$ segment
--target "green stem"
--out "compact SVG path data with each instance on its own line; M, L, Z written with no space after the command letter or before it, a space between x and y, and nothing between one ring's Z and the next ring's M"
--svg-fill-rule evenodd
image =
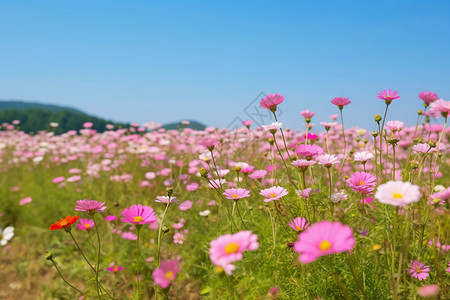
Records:
M71 284L65 279L57 265L53 259L50 259L53 264L58 272L63 281L69 286L74 289L81 294L83 294L83 292L82 292L77 288Z
M95 214L92 214L92 216L94 223L95 226L98 243L98 248L97 259L95 279L96 280L97 290L99 299L103 299L103 294L101 288L98 287L100 286L99 283L98 276L99 272L100 254L101 247L100 242L100 237L98 232L98 228L97 224L95 220Z
M349 265L350 269L355 281L358 288L361 292L363 296L364 299L367 299L366 292L365 294L364 288L358 276L357 275L356 270L350 258L348 253L345 254L346 258Z
M136 283L137 287L138 299L140 299L141 295L140 289L139 270L139 265L140 247L140 229L142 225L138 224L137 226L136 224L137 232L136 249L137 249L136 260Z
M169 206L170 206L170 198L169 196L169 200L166 206L162 216L161 222L159 227L158 236L158 245L157 260L157 264L159 268L160 263L160 259L161 241L161 235L164 219Z

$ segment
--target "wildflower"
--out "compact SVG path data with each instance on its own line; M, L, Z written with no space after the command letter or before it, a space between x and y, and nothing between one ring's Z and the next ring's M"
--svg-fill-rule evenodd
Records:
M210 210L206 210L199 212L199 215L202 216L206 217L207 216L210 214Z
M356 172L352 174L350 178L346 180L346 182L353 191L360 192L364 194L371 194L373 193L376 182L376 177L366 172Z
M181 202L179 205L179 210L184 211L185 211L189 210L192 206L193 202L189 200L188 200Z
M332 195L330 200L334 203L338 203L342 201L347 199L348 195L346 194L344 190L341 190L341 191Z
M5 246L8 242L10 240L11 240L14 235L14 227L10 226L8 226L2 231L1 227L0 230L0 244L1 246Z
M306 144L308 145L301 144L296 147L295 151L297 155L304 157L308 160L309 160L314 156L316 156L321 154L324 152L322 148L316 145L312 145Z
M233 188L231 189L227 189L223 194L227 199L231 199L235 201L239 201L238 200L243 198L250 197L250 191L247 190L242 188Z
M243 122L242 120L242 125L247 126L245 127L250 128L251 124L253 124L254 121L252 120L244 120Z
M268 130L270 133L275 134L278 129L282 128L283 124L279 122L274 122L268 125L262 125L262 127L264 130Z
M200 145L206 148L210 151L213 151L215 147L219 142L217 139L213 138L209 138L204 140L198 143L200 144Z
M199 188L199 184L195 182L193 182L186 185L186 190L189 191L194 191L198 189Z
M24 205L29 203L32 202L32 198L30 197L26 197L22 199L19 201L20 206L21 205Z
M442 190L441 190L436 193L433 194L429 197L432 199L437 199L441 201L448 201L446 200L450 199L450 187L447 188Z
M332 128L330 127L333 127L337 125L337 123L335 122L320 122L320 125L324 126L325 130L328 131Z
M265 201L263 202L268 202L276 200L278 200L282 197L288 194L287 190L284 188L279 186L275 186L270 188L262 190L261 190L260 194L267 198L263 200Z
M178 201L177 200L176 197L161 196L157 196L155 202L161 203L165 203L166 204L170 202L170 203L174 203Z
M116 273L119 271L126 269L123 267L119 267L116 265L112 266L114 267L108 267L107 270L115 274Z
M441 99L439 99L435 101L430 105L430 111L432 111L438 113L439 113L445 118L447 117L449 112L450 112L450 101L446 101Z
M339 107L340 110L342 110L344 106L345 106L351 103L351 100L350 102L349 98L340 97L336 97L331 100L331 103Z
M62 219L55 223L50 226L50 230L57 230L62 229L68 232L71 230L71 225L75 223L79 218L79 216L67 216L63 219Z
M392 101L397 99L400 98L400 97L397 91L394 91L391 89L388 90L390 91L384 90L378 93L377 98L384 100L388 106Z
M423 263L416 260L412 261L411 260L410 270L409 268L408 273L413 277L419 279L419 281L426 279L429 275L430 268L429 266L425 266Z
M254 179L260 179L264 178L267 173L267 171L265 170L256 170L251 174L250 173L249 178Z
M94 221L92 219L88 219L82 218L84 219L79 219L79 223L76 224L76 227L80 230L88 230L92 229L95 225Z
M339 161L339 160L336 155L328 154L324 154L317 156L315 160L317 161L317 163L322 165L327 168L329 168L334 164L338 163Z
M311 188L307 188L303 190L296 190L296 192L297 196L302 197L306 199L308 199L310 195L312 189Z
M440 289L441 288L437 285L433 284L431 285L426 285L419 288L417 292L419 296L426 298L433 298L439 295Z
M102 212L106 209L105 202L99 202L95 200L91 200L83 199L85 200L80 200L76 201L77 204L75 208L76 211L84 211L89 213L90 214L95 214L95 212Z
M299 159L301 160L296 160L291 163L293 165L302 171L303 171L307 170L309 166L313 165L317 162L313 161L309 160L309 161L305 159Z
M121 238L129 240L137 240L137 235L131 232L124 232L122 233L121 234Z
M424 91L419 93L418 97L426 103L429 104L439 99L439 97L436 93L428 91Z
M305 122L308 123L310 123L311 119L315 114L315 113L309 110L305 110L300 113L305 119Z
M300 232L306 229L310 224L306 219L301 217L298 217L293 220L290 221L289 226L295 230L295 231Z
M243 252L248 251L253 251L258 249L259 245L257 241L258 236L250 231L241 231L232 235L230 234L223 235L216 239L210 242L210 247L209 252L210 258L213 264L224 269L224 270L229 276L231 273L236 267L230 263L243 259Z
M121 219L122 222L124 222L141 225L143 224L154 223L157 221L156 215L151 207L139 204L137 205L130 205L132 206L128 209L124 209L122 213L123 217Z
M186 236L180 232L179 231L175 231L173 238L175 244L183 244L185 239L186 239Z
M265 97L261 99L260 104L261 108L264 109L268 109L273 112L275 112L277 108L277 106L283 102L285 98L281 95L277 93L278 94L270 94Z
M429 152L430 152L431 148L429 144L427 143L419 143L415 145L411 148L416 152L421 154L425 154Z
M56 177L52 179L52 183L56 183L54 184L62 182L66 179L65 178L64 176L58 176L60 177Z
M178 265L178 261L176 260L169 260L167 261L163 261L161 262L159 267L153 271L152 275L154 282L162 288L166 288L170 286L171 281L175 280L177 274L181 269Z
M404 206L410 203L419 201L421 196L419 189L419 187L408 182L396 181L390 181L386 183L379 186L377 191L375 197L379 202L396 206Z
M367 163L366 162L374 157L374 156L375 155L368 151L360 151L362 152L358 152L353 155L353 160L355 161L359 161L363 164Z
M106 222L107 221L112 221L117 220L117 217L112 215L109 215L104 218Z
M388 129L394 132L399 131L404 128L404 122L400 121L387 121L385 125L387 129Z
M294 251L300 253L299 261L303 263L309 263L317 259L318 257L330 254L343 252L351 250L355 244L355 240L352 229L348 225L343 225L339 222L322 221L312 225L298 236L299 240L294 245Z

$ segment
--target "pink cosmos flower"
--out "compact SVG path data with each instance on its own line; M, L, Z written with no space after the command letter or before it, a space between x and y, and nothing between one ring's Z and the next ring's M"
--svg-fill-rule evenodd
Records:
M315 113L309 110L304 110L303 112L302 110L300 114L306 119L311 119L315 114Z
M257 241L258 236L250 231L241 231L232 235L230 234L223 235L216 239L210 242L209 256L213 264L219 267L223 268L226 274L230 275L235 268L231 263L235 261L242 260L244 251L253 251L258 249L259 245Z
M250 173L249 178L254 179L261 179L265 177L267 173L267 171L265 170L256 170L251 174Z
M302 263L309 263L317 259L318 257L330 254L343 252L351 250L355 244L355 240L352 229L348 225L343 225L339 222L321 221L310 226L298 236L299 240L294 245L294 251L300 253L299 260Z
M268 202L276 200L278 200L282 197L288 194L288 191L284 188L280 186L275 186L270 188L262 190L261 190L260 194L267 198L263 200L265 201L263 202Z
M177 200L176 197L161 196L157 196L155 202L161 203L165 203L165 204L169 203L170 200L170 203L174 203L178 201Z
M374 154L368 151L362 151L354 154L353 159L355 161L359 161L364 164L369 160L373 158L374 158Z
M400 130L404 128L404 122L400 121L387 121L385 127L386 125L386 128L394 132L400 131Z
M335 122L320 122L320 125L324 126L325 130L327 131L333 127L337 125L337 123Z
M324 154L317 156L315 160L317 161L317 163L322 165L327 168L329 168L334 164L339 163L339 160L337 156L336 155L328 154Z
M117 220L117 217L113 215L109 215L104 218L106 222L107 221L112 221Z
M412 149L418 153L422 154L426 154L426 153L430 152L431 148L428 143L420 143L413 146Z
M300 197L302 197L306 199L308 199L310 195L312 189L311 188L307 188L303 190L296 190L296 194Z
M166 260L168 261L163 261L161 262L159 267L154 270L152 274L153 279L156 285L158 285L162 288L167 288L173 280L175 280L177 274L181 269L178 265L178 261L176 260Z
M91 200L83 199L85 200L80 200L76 201L77 204L75 208L76 211L84 211L90 213L88 214L93 214L96 212L102 212L106 209L105 202L99 202L95 200Z
M61 176L60 177L56 177L52 179L52 183L59 183L65 180L65 177Z
M129 240L137 240L137 235L131 232L124 232L121 234L121 238Z
M264 109L268 109L272 111L276 111L277 106L283 102L285 98L281 95L277 93L278 94L270 94L265 97L261 99L260 104L261 108Z
M139 225L151 223L156 223L157 220L156 215L151 207L139 204L137 205L133 205L128 209L124 209L123 213L122 211L123 218L121 218L121 221L133 224L139 224Z
M179 205L179 210L181 211L185 211L189 210L192 206L193 202L189 200L188 200L181 202Z
M80 230L88 230L92 229L95 225L94 221L92 219L88 219L84 218L83 219L79 219L79 221L76 225L76 227Z
M450 187L447 188L431 195L430 198L433 199L438 199L442 201L446 201L450 199Z
M316 145L312 145L306 144L308 145L301 144L296 147L295 152L297 155L307 158L305 159L310 159L314 156L321 154L324 152L322 148Z
M126 269L123 267L119 267L116 265L112 266L114 267L108 267L107 270L113 273L118 273L116 272Z
M307 170L309 166L313 165L317 162L311 160L301 159L300 159L292 162L290 163L299 169L303 171Z
M342 110L344 106L348 105L352 102L348 99L350 98L338 97L336 97L331 100L331 103L337 106Z
M243 198L250 197L250 191L247 190L242 188L233 188L231 189L227 189L223 194L227 199L231 199L235 201L239 201L238 200Z
M433 298L438 296L440 291L440 287L437 285L433 284L431 285L426 285L419 288L417 292L419 296L426 298Z
M430 105L430 111L436 112L440 113L443 117L447 117L449 112L450 112L450 101L446 101L441 99L439 99L435 101Z
M310 224L306 219L301 217L298 217L293 220L290 221L289 226L295 230L296 232L300 232L306 229Z
M366 172L356 172L351 175L351 177L346 180L346 182L353 191L359 192L365 194L373 194L374 189L376 182L376 177Z
M394 91L391 89L388 90L390 91L384 90L378 93L377 98L384 100L388 103L390 104L391 101L396 99L400 98L400 97L397 91Z
M429 266L425 266L422 262L418 262L417 260L413 260L415 261L411 261L410 270L409 268L408 273L413 277L419 279L419 281L426 279L429 275L430 268Z
M278 129L282 128L283 124L279 122L274 122L268 125L262 125L262 129L270 131L273 134L275 134Z
M421 196L418 186L414 185L409 182L395 181L390 181L386 183L379 186L375 195L375 197L379 202L396 206L404 206L410 203L419 201Z
M244 120L243 122L242 120L242 125L247 126L245 127L250 128L251 124L253 124L254 121L252 120Z
M94 125L93 124L92 122L85 122L84 124L83 122L83 127L86 128L90 128Z
M199 142L200 145L206 148L210 151L214 150L215 145L216 145L220 142L217 139L213 138L208 138L204 140Z
M31 202L32 202L32 198L30 197L26 197L22 199L19 201L20 206L21 205L25 205Z
M189 191L194 191L198 189L199 188L199 184L195 182L193 182L186 185L186 190Z
M419 93L418 97L426 103L430 104L431 103L439 99L439 97L436 93L428 91L424 91Z
M332 120L336 120L338 118L338 114L333 114L331 115L330 116L331 121Z
M173 238L174 243L177 244L183 244L185 239L186 239L186 236L180 232L179 231L175 231Z

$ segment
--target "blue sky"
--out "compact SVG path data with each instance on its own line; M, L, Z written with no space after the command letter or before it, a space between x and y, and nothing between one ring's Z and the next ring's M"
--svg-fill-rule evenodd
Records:
M442 99L450 100L450 1L283 1L122 1L27 1L5 0L0 2L0 99L19 99L73 106L91 114L118 121L165 122L187 119L195 119L212 126L225 127L236 118L248 119L245 108L261 93L281 93L286 97L280 121L292 128L299 128L304 124L299 111L309 109L317 113L312 122L318 125L338 110L329 101L336 96L349 97L353 103L344 110L346 125L375 129L373 115L384 112L384 102L375 98L380 89L397 89L402 97L391 105L388 119L402 120L409 124L415 124L417 110L423 105L416 95L421 91L435 91Z

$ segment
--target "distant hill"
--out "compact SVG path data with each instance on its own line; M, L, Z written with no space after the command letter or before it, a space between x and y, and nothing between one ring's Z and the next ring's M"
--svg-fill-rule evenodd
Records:
M93 122L93 128L100 132L106 131L106 124L111 124L118 128L129 127L129 124L115 122L92 116L74 108L61 106L44 104L32 102L16 101L0 101L0 123L6 122L11 124L13 120L20 120L19 128L27 133L34 132L41 130L53 131L58 134L66 132L70 130L79 130L84 128L83 125L86 122ZM59 127L51 127L49 123L54 122L59 123Z
M50 104L46 104L35 102L27 102L19 100L0 100L0 110L15 109L19 111L34 108L55 112L63 110L74 112L82 114L87 114L80 110L70 107L54 105Z
M206 127L207 126L197 121L189 120L190 123L185 127L190 128L197 130L204 130ZM164 128L167 130L177 130L181 128L184 128L184 126L181 122L176 122L163 125L162 128Z

